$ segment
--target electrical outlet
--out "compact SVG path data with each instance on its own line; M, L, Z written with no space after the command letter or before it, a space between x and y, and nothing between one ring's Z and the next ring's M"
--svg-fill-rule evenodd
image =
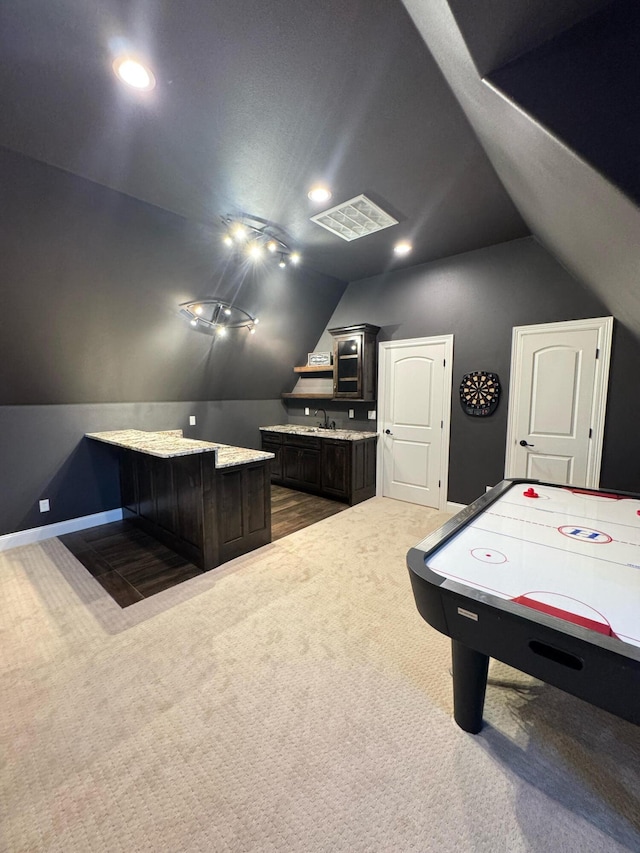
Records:
M375 420L377 415L376 412L376 410L369 410L367 414L369 420Z
M196 425L196 416L192 415L189 418L189 425L194 426L192 425Z
M348 417L351 419L355 418L354 409L349 409L348 412Z
M310 409L307 407L305 407L304 412L305 415L308 416L310 415Z
M50 511L50 503L49 499L44 499L39 501L39 509L41 513Z

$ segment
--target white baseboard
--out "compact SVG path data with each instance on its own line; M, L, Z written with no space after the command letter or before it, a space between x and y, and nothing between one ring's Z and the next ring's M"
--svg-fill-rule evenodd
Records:
M466 508L466 505L449 501L447 501L446 508L446 512L456 513Z
M0 536L0 551L3 551L84 529L121 520L123 516L122 508L112 510L42 526Z

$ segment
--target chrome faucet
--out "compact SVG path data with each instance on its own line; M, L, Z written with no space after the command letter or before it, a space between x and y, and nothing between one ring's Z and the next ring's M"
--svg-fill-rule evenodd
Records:
M327 429L329 428L328 417L326 410L322 409L316 409L314 412L314 416L316 416L321 412L323 413L324 417L324 423L318 425L322 428Z

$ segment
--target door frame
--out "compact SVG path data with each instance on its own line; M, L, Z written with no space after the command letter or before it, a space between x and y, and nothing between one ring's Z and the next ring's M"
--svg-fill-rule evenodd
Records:
M594 381L594 396L591 415L592 436L589 442L587 460L586 488L599 488L604 434L611 351L613 332L613 316L604 317L513 327L509 392L505 464L505 478L513 477L515 464L516 416L517 407L513 403L517 394L516 379L522 366L522 341L526 335L539 332L550 331L598 330L597 346L599 350Z
M442 447L439 476L440 482L439 511L445 511L447 506L450 436L452 400L452 376L454 335L450 334L430 337L387 341L378 343L378 381L377 426L378 435L377 452L376 496L382 496L383 486L383 473L384 457L382 436L380 430L387 401L386 396L386 353L394 349L400 349L423 344L431 345L444 344L445 350L443 409L441 413L442 429Z

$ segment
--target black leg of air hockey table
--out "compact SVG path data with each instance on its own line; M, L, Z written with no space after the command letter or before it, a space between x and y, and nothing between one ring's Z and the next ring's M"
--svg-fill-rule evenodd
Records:
M451 639L452 653L453 692L454 700L454 718L457 724L464 730L475 735L481 730L489 660L489 656L476 651L461 643Z

